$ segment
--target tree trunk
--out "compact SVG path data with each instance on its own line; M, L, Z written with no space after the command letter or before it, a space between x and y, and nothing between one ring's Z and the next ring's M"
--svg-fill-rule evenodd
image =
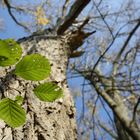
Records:
M34 96L33 91L34 87L38 82L27 81L17 77L10 73L12 71L13 67L6 69L1 67L1 82L0 80L1 87L1 91L4 96L14 99L15 96L20 95L24 97L24 102L23 106L27 112L27 118L26 123L24 126L14 129L7 126L4 122L0 121L0 140L76 140L77 136L75 116L75 109L72 98L69 91L66 79L66 73L69 56L69 46L65 42L63 38L52 36L53 37L35 36L30 36L30 37L19 40L20 44L23 49L23 55L34 53L38 53L44 56L49 59L51 66L51 76L44 81L52 81L57 82L59 86L63 89L64 97L52 103L48 103L40 101Z

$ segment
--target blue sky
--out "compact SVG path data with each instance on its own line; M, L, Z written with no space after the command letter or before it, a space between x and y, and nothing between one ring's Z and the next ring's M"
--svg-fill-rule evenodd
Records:
M4 24L3 30L0 31L0 37L1 39L12 38L16 39L20 38L24 36L27 36L27 34L22 27L16 25L16 24L11 18L8 13L6 9L5 9L0 6L0 16L3 21L3 25Z

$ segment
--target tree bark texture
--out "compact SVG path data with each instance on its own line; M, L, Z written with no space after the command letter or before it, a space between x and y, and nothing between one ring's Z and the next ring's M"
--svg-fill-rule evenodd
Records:
M28 81L21 78L16 77L15 75L11 74L13 67L7 68L0 68L0 73L1 77L0 86L1 95L13 99L18 95L24 96L24 102L23 106L27 113L26 125L13 129L8 126L2 121L0 121L0 140L76 140L77 136L75 116L75 109L73 101L67 84L66 77L66 73L69 56L69 51L70 53L69 47L63 38L57 37L52 37L30 36L30 37L22 39L19 41L23 50L23 56L27 54L35 53L39 53L48 58L51 65L51 76L43 81L53 81L57 83L63 90L64 94L63 98L59 99L52 103L44 102L40 101L33 93L34 86L38 84L39 82Z

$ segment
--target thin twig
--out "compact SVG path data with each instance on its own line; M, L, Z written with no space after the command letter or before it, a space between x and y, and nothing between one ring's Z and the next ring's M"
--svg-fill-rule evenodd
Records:
M65 0L65 2L62 8L62 20L66 15L66 11L69 4L70 0Z
M11 10L13 8L8 1L9 0L3 0L7 8L9 14L13 20L14 20L16 24L22 27L28 31L30 32L30 31L26 26L19 22L18 21L13 14Z
M140 103L140 97L139 97L137 102L135 106L134 105L133 115L132 122L135 122L136 114L138 106Z
M102 19L109 31L114 41L114 37L115 38L112 31L110 27L105 19L104 15L102 14L99 8L100 7L96 5L95 1L93 1L93 3L95 6Z
M140 18L138 22L136 25L132 30L124 43L124 44L118 54L115 60L115 62L117 62L121 56L128 44L132 37L139 27L140 25Z

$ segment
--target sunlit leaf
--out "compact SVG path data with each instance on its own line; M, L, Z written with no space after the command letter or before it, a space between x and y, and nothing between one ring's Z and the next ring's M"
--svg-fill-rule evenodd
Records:
M41 101L45 101L52 102L61 97L63 97L63 92L61 88L57 86L57 84L50 82L42 84L38 86L34 89L35 96L36 95Z
M48 77L50 73L51 68L49 63L48 60L49 59L47 59L43 56L39 54L30 54L32 55L27 55L16 65L15 74L27 80L37 81L42 80Z
M10 56L10 52L8 43L6 41L2 40L0 40L0 56L9 57Z
M4 120L9 126L14 127L12 128L18 127L24 124L26 119L25 112L21 106L19 105L14 101L8 98L6 98L0 101L0 119Z
M21 96L16 96L15 101L17 104L22 105L23 101L23 97Z
M8 39L6 40L0 40L0 66L10 66L14 64L19 61L19 58L20 60L22 54L22 50L20 46L17 42L12 39Z

